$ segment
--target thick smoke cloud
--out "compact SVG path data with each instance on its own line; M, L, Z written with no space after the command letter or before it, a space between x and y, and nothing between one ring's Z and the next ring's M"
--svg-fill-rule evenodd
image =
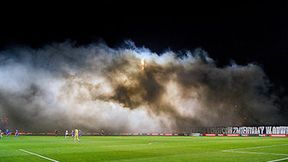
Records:
M133 46L115 49L109 47L104 44L92 44L85 46L76 46L70 43L48 45L40 49L22 48L13 48L0 52L0 113L5 113L9 118L9 126L32 131L46 131L56 129L69 129L77 127L90 130L98 130L102 129L113 132L124 132L181 131L196 127L244 125L276 124L283 121L278 108L274 103L273 96L268 94L270 84L261 68L253 63L243 66L235 64L219 68L214 62L203 50L199 49L181 55L170 51L160 54L151 52L147 49Z

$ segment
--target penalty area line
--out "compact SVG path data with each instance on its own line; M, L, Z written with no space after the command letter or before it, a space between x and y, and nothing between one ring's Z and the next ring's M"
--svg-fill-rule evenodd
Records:
M257 154L261 155L262 154L267 155L271 155L284 156L288 156L288 154L281 154L275 153L261 152L255 152L241 151L235 151L223 150L223 152L234 153L249 154Z
M260 154L271 155L286 156L288 156L288 154L281 154L273 153L259 152L255 152L241 151L235 151L223 150L223 152L232 153L236 153L251 154L255 154L262 155ZM288 159L288 157L284 157L286 158L282 158L268 161L266 162L278 162L283 161Z
M261 146L251 147L239 148L233 149L223 150L221 151L227 152L225 151L229 152L231 151L246 150L252 149L263 148L267 148L280 146L284 146L288 145L288 144L279 144L277 145L273 145Z
M222 152L232 153L236 153L251 154L262 154L273 155L284 156L288 156L288 154L271 153L265 152L261 152L241 151L244 150L250 150L252 149L267 148L280 146L284 146L288 145L288 144L279 144L281 145L260 146L254 147L238 148L234 149L222 150ZM266 162L278 162L283 161L288 159L288 157L284 157L286 158L282 158L268 161Z
M288 159L288 157L285 158L277 159L269 161L266 162L277 162L281 161L286 160Z
M27 153L31 155L37 156L50 161L55 162L59 162L59 161L46 157L39 154L28 151L23 149L19 149L19 151L21 151Z

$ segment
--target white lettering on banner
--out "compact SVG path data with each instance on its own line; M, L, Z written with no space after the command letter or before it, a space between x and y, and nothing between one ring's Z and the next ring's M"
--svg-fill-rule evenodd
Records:
M266 134L272 134L272 127L270 126L268 127L266 127Z
M217 127L204 129L196 130L198 129L193 130L197 133L201 132L204 134L231 134L248 135L266 135L264 134L271 135L288 135L288 126L264 126L252 127L248 127L244 126L240 127L234 126L236 127Z
M264 134L264 129L265 127L263 125L262 127L258 127L258 129L260 133L258 134Z
M223 128L222 131L223 134L233 134L250 135L254 135L271 134L282 134L287 135L288 133L288 126L260 126L258 127L231 127Z

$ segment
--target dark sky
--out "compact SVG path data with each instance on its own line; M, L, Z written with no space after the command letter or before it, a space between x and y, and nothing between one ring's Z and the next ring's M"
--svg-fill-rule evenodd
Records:
M167 8L163 7L158 11L157 7L152 11L148 8L127 7L123 8L124 14L122 14L122 9L115 10L110 8L99 10L100 6L81 10L71 9L70 12L59 14L50 14L40 17L35 16L38 12L23 16L19 13L6 21L2 20L0 31L0 48L5 49L20 45L26 45L38 48L48 43L58 42L62 42L68 39L74 41L79 45L97 41L100 39L104 40L109 46L116 47L122 44L123 40L130 39L135 42L137 46L145 46L156 52L164 51L169 48L176 51L193 49L199 47L204 48L219 66L225 66L232 60L239 64L255 63L263 67L270 80L274 83L276 89L283 87L287 94L288 84L288 78L285 71L288 63L288 18L287 14L288 6L286 1L277 2L248 4L236 4L226 7L213 6L213 4L206 8L194 10L197 6L191 6L183 8L173 9L173 4Z

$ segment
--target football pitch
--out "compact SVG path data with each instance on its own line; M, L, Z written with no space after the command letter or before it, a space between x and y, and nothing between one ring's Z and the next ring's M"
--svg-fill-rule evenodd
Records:
M4 137L0 142L0 162L47 162L51 161L68 162L113 161L181 161L215 161L228 162L232 161L243 162L251 161L256 162L265 162L288 161L288 138L256 137L206 137L176 136L82 136L80 142L74 142L71 137L65 139L61 136L56 137L52 136L21 136L17 138L12 137Z

